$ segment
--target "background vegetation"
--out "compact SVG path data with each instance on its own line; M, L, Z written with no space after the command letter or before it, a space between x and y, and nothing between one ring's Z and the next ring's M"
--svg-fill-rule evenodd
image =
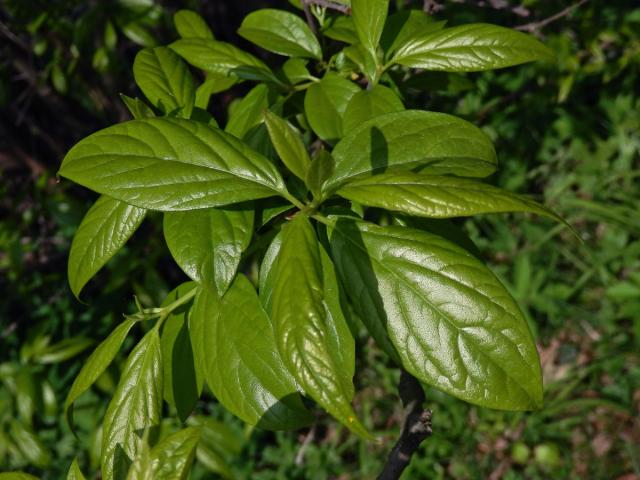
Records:
M558 54L557 65L532 65L490 73L463 75L419 75L415 81L431 86L421 108L454 113L480 125L496 142L502 168L492 181L511 190L532 194L565 217L580 233L585 243L577 244L564 229L540 218L515 222L504 216L489 216L463 223L481 254L519 300L536 335L543 362L546 390L546 409L525 415L474 408L432 389L426 393L434 415L434 435L423 444L404 478L507 479L640 479L640 129L640 9L631 1L580 1L578 7L551 21L568 3L543 0L452 0L395 3L394 8L428 8L451 24L485 21L507 26L521 25L545 40ZM75 301L66 283L66 259L72 234L93 200L87 191L56 180L55 173L67 148L88 133L129 117L117 94L136 94L130 67L139 47L167 42L176 36L169 18L179 8L193 8L205 16L219 39L236 42L262 56L234 33L245 13L263 6L294 8L284 1L221 2L132 0L92 1L3 0L0 4L0 392L0 471L22 469L46 479L63 479L74 456L90 445L93 453L79 462L95 476L99 449L97 430L121 364L111 369L76 407L77 439L61 419L61 403L92 345L102 339L124 312L133 312L133 294L145 304L158 303L183 277L170 265L157 217L153 217L83 294L88 306ZM384 436L381 444L363 443L334 422L322 417L312 429L293 433L250 432L210 400L200 404L191 422L203 424L205 433L193 478L211 478L212 470L224 478L276 479L375 478L397 434L402 415L396 393L398 374L367 339L360 338L356 407L368 426ZM234 97L244 94L242 87L214 98L213 114L221 120Z

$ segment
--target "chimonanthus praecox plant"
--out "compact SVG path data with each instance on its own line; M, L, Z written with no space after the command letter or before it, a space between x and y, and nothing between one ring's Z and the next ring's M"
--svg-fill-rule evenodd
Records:
M448 27L416 9L388 16L389 0L350 0L352 4L306 1L307 18L274 8L256 11L245 17L238 34L263 49L288 58L275 70L253 55L217 39L197 13L180 10L174 20L181 38L167 47L147 48L137 54L133 67L136 82L149 102L122 96L134 119L91 134L71 149L61 165L60 175L102 194L82 222L72 244L68 272L72 291L78 296L86 282L121 248L151 210L163 212L164 236L174 259L191 280L177 287L159 308L143 308L126 318L91 355L73 384L65 405L70 414L73 403L103 374L136 322L155 322L130 354L103 420L102 479L143 478L135 472L153 472L155 479L186 478L198 439L198 428L183 429L157 442L152 436L167 402L184 422L207 385L219 403L248 424L267 429L295 429L312 423L309 398L359 436L371 438L353 408L354 335L365 331L407 375L468 402L490 408L517 410L539 409L543 397L539 359L529 328L515 301L483 262L467 251L449 218L499 212L531 212L559 219L549 210L534 201L481 182L497 169L496 153L489 138L471 123L447 114L406 108L420 87L415 71L468 72L506 67L553 56L547 48L530 36L498 26L481 24ZM207 111L210 97L241 83L251 89L230 110L223 129Z

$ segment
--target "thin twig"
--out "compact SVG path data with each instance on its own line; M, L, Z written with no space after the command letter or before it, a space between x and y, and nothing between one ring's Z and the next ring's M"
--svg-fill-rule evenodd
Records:
M309 0L302 0L303 11L304 11L307 22L314 35L317 35L318 31L312 14L310 8L311 1Z
M531 32L537 31L543 28L549 24L558 20L572 13L576 9L584 4L589 0L581 0L576 3L543 20L522 25L515 27L516 30Z
M390 453L382 473L378 476L378 480L397 480L409 464L412 456L423 441L431 435L432 431L431 423L432 411L423 408L425 397L422 387L416 378L403 370L401 376L398 389L406 414L404 423L400 437Z
M509 4L509 2L505 0L478 0L474 1L466 0L451 0L452 3L465 4L470 4L477 7L484 8L488 8L496 10L505 10L515 15L522 17L527 17L530 15L530 11L522 5L513 6Z
M310 444L315 438L315 434L316 428L315 423L305 436L303 441L299 449L295 458L294 463L297 467L303 465L304 461L304 456L307 449Z
M303 4L312 5L317 5L326 8L338 11L346 15L351 15L351 7L347 5L340 3L335 2L328 0L303 0Z

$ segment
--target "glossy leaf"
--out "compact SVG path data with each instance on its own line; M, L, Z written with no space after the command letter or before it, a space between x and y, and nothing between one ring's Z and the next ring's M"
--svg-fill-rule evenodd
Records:
M206 308L198 311L206 312L211 326L211 334L206 341L207 366L206 373L207 382L219 402L235 415L247 423L271 430L299 428L310 423L314 419L306 410L297 391L295 382L277 351L272 323L260 303L254 288L244 275L239 275L221 301L216 298L214 292L202 293L198 298L198 302L208 302Z
M371 52L375 52L377 46L383 31L389 7L389 0L351 0L352 16L355 28L361 43Z
M286 167L295 175L300 179L304 180L306 176L311 161L305 145L299 132L295 130L293 126L273 112L265 111L264 117L271 141L278 155Z
M260 71L269 72L269 68L260 60L254 56L228 43L205 38L185 38L172 43L168 46L190 64L205 71L225 75L223 76L233 75L236 70L242 67L252 67Z
M364 74L370 84L373 85L377 82L378 74L378 63L377 56L367 49L361 44L359 43L345 48L343 51L347 58L355 64L360 72ZM348 131L346 127L344 131Z
M195 100L195 88L192 76L187 66L179 56L166 46L142 49L136 56L133 66L134 77L137 84L150 102L157 108L165 114L176 113L185 118L189 118L193 109Z
M340 270L350 269L351 276L359 275L369 295L384 309L376 312L398 353L406 370L420 380L466 401L485 407L512 410L530 410L542 406L542 388L540 364L534 342L525 320L514 300L487 267L471 254L441 237L424 232L403 227L383 227L342 218L338 221L331 235L331 247ZM360 292L357 286L345 284L353 301Z
M329 38L350 44L354 44L359 42L359 38L354 25L353 18L350 16L338 15L327 20L325 28L322 31L323 35Z
M327 73L321 81L310 86L306 92L304 104L305 114L312 129L320 138L329 142L338 140L343 134L342 118L348 103L351 99L360 89L356 84L334 73Z
M283 228L282 243L275 266L276 271L273 292L272 316L278 349L290 371L305 392L332 415L355 433L364 437L370 436L357 419L350 402L354 394L351 373L353 368L349 363L353 358L353 340L341 312L337 292L329 282L334 274L330 262L322 262L321 249L310 221L306 216L299 214Z
M156 116L152 109L143 101L138 98L133 98L123 94L119 94L121 99L131 114L134 119L154 118Z
M163 392L162 355L158 330L154 328L147 333L130 354L124 367L116 390L107 408L103 424L102 456L101 460L102 470L102 478L118 480L126 477L131 462L136 458L138 450L142 447L142 431L159 426L161 417Z
M67 476L67 480L86 480L86 479L79 466L77 458L75 458L70 468Z
M175 407L179 417L183 422L192 411L201 394L203 387L203 378L198 378L195 367L193 350L188 328L188 315L193 303L192 301L174 309L164 322L160 341L162 350L164 397L167 403ZM186 282L170 292L161 306L166 307L198 286L195 282Z
M370 89L357 92L352 98L348 104L344 114L344 131L350 132L366 122L378 116L389 113L399 112L404 110L404 106L402 102L392 90L387 87L381 85L377 85Z
M133 319L126 319L114 329L110 335L96 348L86 361L73 383L65 400L64 409L69 425L72 425L72 417L70 409L75 401L86 391L87 391L109 366L119 351L126 337L130 330L137 321Z
M249 132L251 128L259 124L262 119L262 112L269 107L269 89L265 84L260 84L253 88L243 99L239 100L233 111L225 128L225 131L241 139Z
M449 218L488 213L515 212L530 212L560 220L558 216L542 205L525 197L479 182L463 178L444 176L434 176L412 173L393 173L377 175L354 181L344 186L338 193L345 198L369 206L377 207L417 216L435 218Z
M322 194L322 186L327 179L332 175L335 169L335 162L331 154L324 149L320 149L314 156L308 171L305 181L307 186L312 193L315 199L321 198Z
M502 68L538 60L554 60L554 53L532 36L511 29L489 24L469 24L446 29L409 39L397 49L391 61L408 67L439 71L458 72L479 71Z
M387 21L381 39L381 44L388 58L399 46L404 44L412 38L419 37L442 30L447 21L434 21L432 16L422 10L413 9L409 10L402 10L390 16Z
M214 35L202 17L196 12L189 10L179 10L173 17L175 27L179 35L183 38L197 38L214 39Z
M230 135L197 122L173 118L158 118L143 120L135 120L110 127L93 134L76 144L65 157L59 174L87 187L139 207L168 211L177 211L218 206L271 196L285 192L283 181L275 167L265 158Z
M244 208L230 209L214 208L180 212L165 212L163 227L166 241L173 257L178 264L191 279L214 285L221 296L226 291L235 276L243 252L248 246L253 234L254 211Z
M225 75L217 73L218 74L209 73L205 81L196 89L195 106L206 110L209 105L211 96L213 95L227 90L237 83L239 80L234 76L229 77Z
M310 73L307 67L308 60L300 58L290 58L282 65L282 73L288 82L293 85L315 78Z
M238 34L253 43L269 51L282 55L293 57L304 57L321 59L322 53L319 42L309 27L299 16L283 10L273 9L263 9L252 12L245 17L239 30Z
M71 247L68 263L68 280L73 293L78 299L82 289L86 284L124 245L137 229L146 215L146 210L125 203L107 196L102 195L86 214L76 232Z
M195 457L195 450L200 437L199 429L193 427L189 427L169 435L160 441L157 445L153 447L150 453L151 471L152 474L150 478L153 480L187 480Z
M452 174L461 176L480 177L489 175L495 171L497 164L496 154L490 140L481 130L469 123L456 117L446 114L415 110L409 110L376 117L350 132L338 143L333 151L336 167L334 174L325 185L325 191L329 192L334 191L343 184L359 178L388 171L419 171L433 175Z

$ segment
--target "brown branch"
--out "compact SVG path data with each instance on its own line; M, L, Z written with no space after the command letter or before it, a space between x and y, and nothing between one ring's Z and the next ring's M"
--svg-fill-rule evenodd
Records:
M311 4L310 0L302 0L302 4L307 23L314 34L315 35L319 34L318 33L317 27L310 9L310 4Z
M398 389L406 414L400 437L392 449L382 472L378 477L378 480L398 480L409 464L413 455L423 441L431 435L432 431L431 423L432 411L423 408L425 397L422 387L416 378L403 370L401 376Z
M576 9L584 4L589 0L581 0L576 3L543 20L522 25L515 27L516 30L525 31L532 33L539 30L543 28L549 24L558 20L572 13Z
M429 14L433 14L438 12L444 9L444 6L434 0L424 0L423 5L423 9L425 13Z
M318 5L318 6L338 11L346 15L351 15L351 7L347 5L335 2L328 0L303 0L303 5Z
M522 5L513 6L506 0L479 0L471 2L470 0L451 0L452 3L465 4L470 4L476 7L484 8L488 8L496 10L505 10L517 16L523 17L527 17L530 15L530 11Z

